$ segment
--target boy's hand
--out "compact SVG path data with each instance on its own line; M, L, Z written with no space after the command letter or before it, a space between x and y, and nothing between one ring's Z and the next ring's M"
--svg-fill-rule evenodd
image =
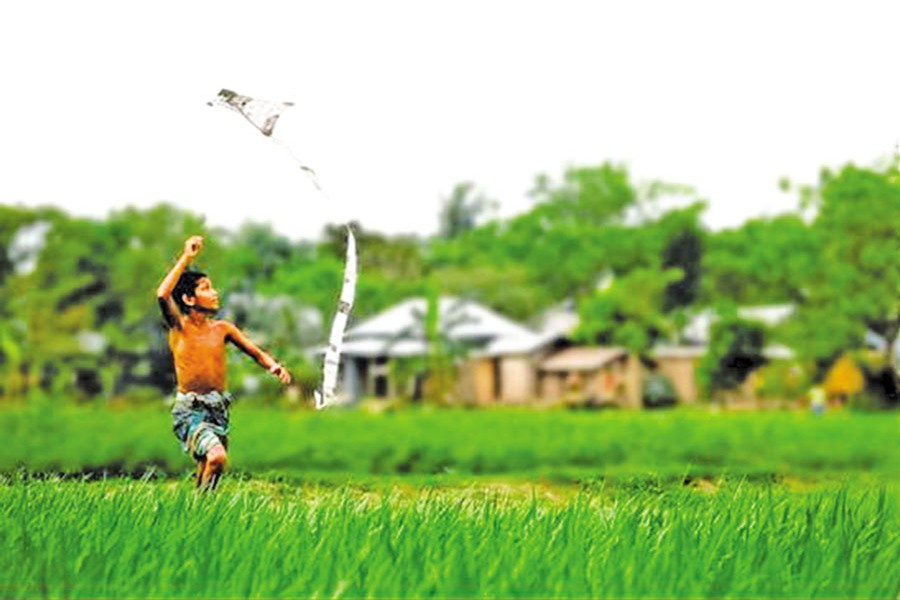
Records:
M196 258L203 246L203 240L202 236L193 236L185 242L184 255L191 259Z
M287 370L280 364L277 363L268 370L282 382L285 386L291 382L291 376Z

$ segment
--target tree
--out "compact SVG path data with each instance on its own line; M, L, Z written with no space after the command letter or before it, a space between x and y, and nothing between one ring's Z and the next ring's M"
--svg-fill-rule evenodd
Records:
M698 369L698 378L702 387L709 394L738 387L752 371L766 363L763 351L765 340L765 326L761 323L740 319L733 309L719 312L720 318L711 326L709 347Z
M786 214L775 217L751 219L739 227L713 233L708 236L702 267L705 273L702 294L707 303L726 300L745 305L785 303L799 303L804 301L807 288L816 269L823 251L819 232L809 225L797 214Z
M569 168L564 172L562 183L554 184L547 176L539 176L531 195L537 203L532 210L511 220L501 237L509 253L525 266L531 280L542 286L552 300L570 297L579 297L592 292L601 273L610 267L618 272L647 264L644 256L635 256L637 232L626 224L628 213L638 205L641 199L631 182L626 168L608 163L597 166Z
M47 227L58 215L55 211L26 209L0 206L0 395L11 396L21 394L28 386L28 365L26 361L27 317L26 310L28 306L24 301L21 286L27 274L16 272L24 265L16 263L14 246L24 230L41 226Z
M462 232L451 239L432 240L426 251L426 272L439 275L443 286L453 292L467 285L474 288L485 303L524 320L563 298L583 299L588 323L582 333L586 338L627 340L627 345L642 348L668 334L679 311L691 305L698 298L706 233L699 222L706 203L696 201L684 208L660 212L654 203L661 195L692 195L690 188L658 182L635 187L624 167L609 163L594 166L568 168L558 183L545 175L537 176L531 195L536 205L530 210L504 222L496 221ZM612 274L613 289L608 293L597 292L597 285L605 274ZM623 332L613 335L613 330L627 324Z
M575 337L591 344L610 344L621 345L636 353L645 353L657 342L672 335L671 323L661 311L666 288L683 277L680 270L636 269L617 279L607 289L600 289L583 299L578 306L580 321Z
M61 393L78 392L113 394L137 380L163 387L164 381L154 379L154 370L146 364L162 345L162 332L154 292L159 280L172 263L172 255L182 247L187 234L206 233L201 219L167 205L160 205L147 211L128 209L113 213L104 221L72 218L58 211L38 211L33 217L49 224L44 241L32 270L10 273L3 283L3 296L10 299L6 307L15 336L6 331L4 346L10 349L10 340L23 339L18 358L24 378L23 393L38 385Z
M276 269L290 258L296 252L304 253L307 249L302 243L295 246L285 237L276 233L269 224L244 223L235 234L225 236L224 244L228 246L223 254L222 265L223 271L221 277L228 279L222 282L223 287L230 290L243 289L252 290L257 283L271 279Z
M834 173L826 169L822 171L818 186L802 189L801 194L818 210L812 226L820 240L822 252L808 285L808 295L800 306L799 317L793 329L795 338L804 340L809 353L816 358L833 358L845 350L863 347L867 329L875 332L885 340L884 363L897 375L893 349L900 333L900 228L900 166L896 160L881 170L857 167L851 164Z
M390 236L366 229L354 220L351 224L357 243L360 271L370 274L375 273L388 277L400 279L420 278L422 274L422 241L415 235L402 235ZM323 234L323 240L320 245L320 251L327 254L343 262L346 254L346 228L342 225L326 225Z
M669 313L674 310L691 306L699 299L703 271L702 264L707 234L700 222L701 215L706 208L706 202L695 202L685 208L672 210L665 213L655 222L648 224L648 235L662 244L660 252L660 265L662 270L677 269L681 274L680 278L670 283L665 289L661 307L663 312Z
M625 230L606 229L599 239L609 240L606 247L609 252L608 267L613 276L606 286L583 295L579 307L581 326L577 335L589 343L620 344L637 353L646 353L654 344L674 337L683 321L681 312L691 306L698 298L705 231L699 222L706 203L696 202L687 207L666 212L654 220Z
M489 199L482 193L477 192L472 182L464 182L455 185L449 197L443 199L439 217L439 237L446 239L452 239L465 232L475 228L478 220L487 210L497 207L497 202Z
M498 266L487 263L465 267L446 267L431 271L430 277L440 289L442 295L462 296L469 297L511 318L524 321L536 314L555 298L546 296L545 289L530 280L524 268L520 265Z
M554 224L578 224L586 226L599 226L624 223L628 210L636 206L639 200L638 194L631 182L626 168L607 162L599 166L570 168L565 171L562 184L554 186L546 175L539 175L530 194L537 204L544 206L540 215Z

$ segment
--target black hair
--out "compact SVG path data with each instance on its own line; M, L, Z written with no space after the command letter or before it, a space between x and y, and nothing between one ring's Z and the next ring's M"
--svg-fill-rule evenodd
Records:
M186 315L190 313L192 307L184 303L183 296L194 297L197 285L200 279L208 277L205 273L194 271L184 271L181 275L172 292L172 297L182 313Z

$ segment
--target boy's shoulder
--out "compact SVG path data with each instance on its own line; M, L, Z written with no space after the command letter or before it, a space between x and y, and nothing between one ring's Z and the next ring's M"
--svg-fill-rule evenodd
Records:
M223 319L218 319L211 323L212 327L223 330L226 332L229 332L238 330L237 326L233 322Z
M169 328L169 335L177 335L192 336L200 334L205 330L221 331L226 334L238 329L232 322L222 319L211 320L205 325L198 326L194 325L186 324L187 326L176 328Z

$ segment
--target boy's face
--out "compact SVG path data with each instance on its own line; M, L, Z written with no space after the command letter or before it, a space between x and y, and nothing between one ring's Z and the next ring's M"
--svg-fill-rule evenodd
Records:
M219 302L218 293L213 287L211 281L208 277L202 277L197 283L194 294L194 298L187 298L187 303L195 308L208 312L212 312L219 309Z

